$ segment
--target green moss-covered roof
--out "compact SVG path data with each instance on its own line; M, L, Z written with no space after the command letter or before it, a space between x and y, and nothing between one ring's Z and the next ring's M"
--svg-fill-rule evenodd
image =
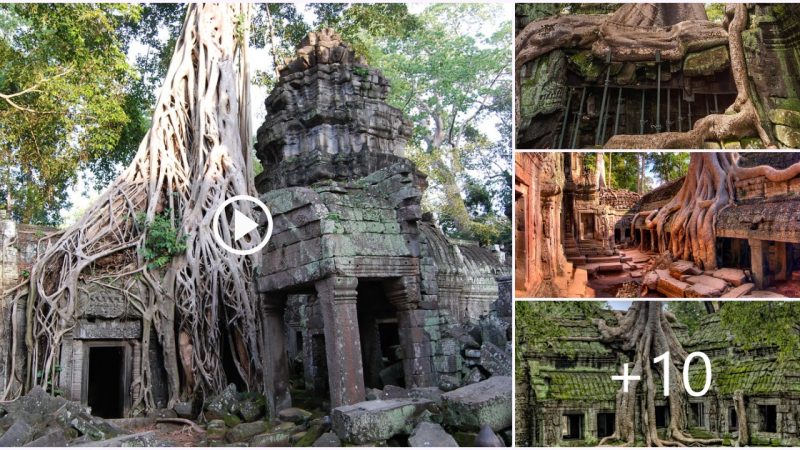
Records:
M712 359L712 390L722 395L731 395L739 389L748 395L760 395L784 393L800 393L800 362L796 361L779 362L772 358L760 358L748 360L734 360L728 357ZM705 369L701 360L694 360L690 372L690 383L695 390L702 389L705 377Z
M551 399L562 400L580 400L613 401L620 386L619 382L615 381L611 379L612 374L607 371L573 370L544 371L543 375L550 378L550 384L549 395Z
M708 351L726 348L730 347L732 338L730 332L722 327L719 315L714 314L702 317L698 330L689 336L682 342L687 351L702 350Z

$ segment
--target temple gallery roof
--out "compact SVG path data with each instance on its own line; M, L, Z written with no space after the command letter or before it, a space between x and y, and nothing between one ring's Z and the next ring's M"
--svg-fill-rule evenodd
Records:
M617 374L615 366L586 362L619 353L619 361L626 361L627 357L608 345L598 342L586 342L569 340L576 337L583 338L600 337L596 327L588 318L577 316L570 317L542 318L560 325L566 330L559 338L538 341L527 336L524 342L517 344L525 349L523 353L524 365L528 370L530 384L535 389L537 401L613 401L620 385L610 377ZM740 350L735 351L730 332L725 329L717 315L708 315L703 318L698 331L690 335L685 326L679 323L673 323L673 329L687 351L703 351L709 353L712 363L712 391L727 396L740 389L747 395L773 395L785 393L800 393L800 360L780 361L769 351L747 353ZM705 369L702 363L695 362L690 369L690 383L697 391L704 383ZM548 353L553 356L568 355L578 363L567 367L556 367L546 357ZM610 324L615 323L612 311L600 313ZM656 391L662 390L661 380L656 379Z
M644 211L655 209L662 206L675 196L683 185L685 177L682 177L673 181L660 186L643 195L639 201L637 210Z
M717 234L724 237L751 238L773 241L790 242L800 242L800 200L783 198L772 201L763 198L756 201L749 201L729 206L720 212L717 219Z

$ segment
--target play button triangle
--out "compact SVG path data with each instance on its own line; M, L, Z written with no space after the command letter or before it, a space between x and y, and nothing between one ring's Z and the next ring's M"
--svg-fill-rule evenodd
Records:
M234 240L238 240L240 239L258 226L257 223L252 220L237 210L234 210Z

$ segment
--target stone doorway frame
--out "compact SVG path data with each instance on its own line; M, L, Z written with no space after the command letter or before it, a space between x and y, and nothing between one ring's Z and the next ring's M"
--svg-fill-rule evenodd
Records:
M82 343L83 354L81 372L83 374L81 382L81 404L88 407L89 376L89 372L92 348L103 348L118 347L123 349L122 368L123 376L121 381L122 385L123 402L122 407L122 418L128 417L130 413L131 404L131 389L133 361L133 351L131 343L126 340L84 340Z
M326 360L331 403L333 408L365 401L366 395L357 310L358 284L359 278L380 281L385 291L386 298L395 308L399 331L400 344L406 356L403 360L404 379L408 388L435 385L430 338L425 330L424 310L418 309L421 296L417 275L360 277L333 275L315 282L316 296L322 311L324 326ZM271 414L291 405L288 362L285 346L283 320L288 292L272 292L261 296L261 311L265 331L264 336L263 366L265 371L265 385L268 407Z

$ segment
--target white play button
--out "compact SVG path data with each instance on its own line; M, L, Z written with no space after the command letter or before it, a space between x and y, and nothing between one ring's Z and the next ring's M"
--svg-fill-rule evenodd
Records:
M271 236L273 228L273 222L271 214L266 205L257 198L245 195L238 195L227 200L219 207L215 213L212 221L213 235L218 244L228 251L240 255L249 255L260 251L268 242ZM259 239L243 239L259 227L258 223L247 215L238 210L243 207L238 208L234 205L232 221L233 242L227 242L222 237L220 233L220 218L228 206L235 202L248 202L253 204L262 211L266 218L267 226L266 232L261 235ZM256 208L248 208L248 210L255 212ZM231 217L227 214L224 214L226 218Z
M253 230L257 228L257 223L247 217L236 209L234 212L234 240L237 241L243 237L248 234Z

